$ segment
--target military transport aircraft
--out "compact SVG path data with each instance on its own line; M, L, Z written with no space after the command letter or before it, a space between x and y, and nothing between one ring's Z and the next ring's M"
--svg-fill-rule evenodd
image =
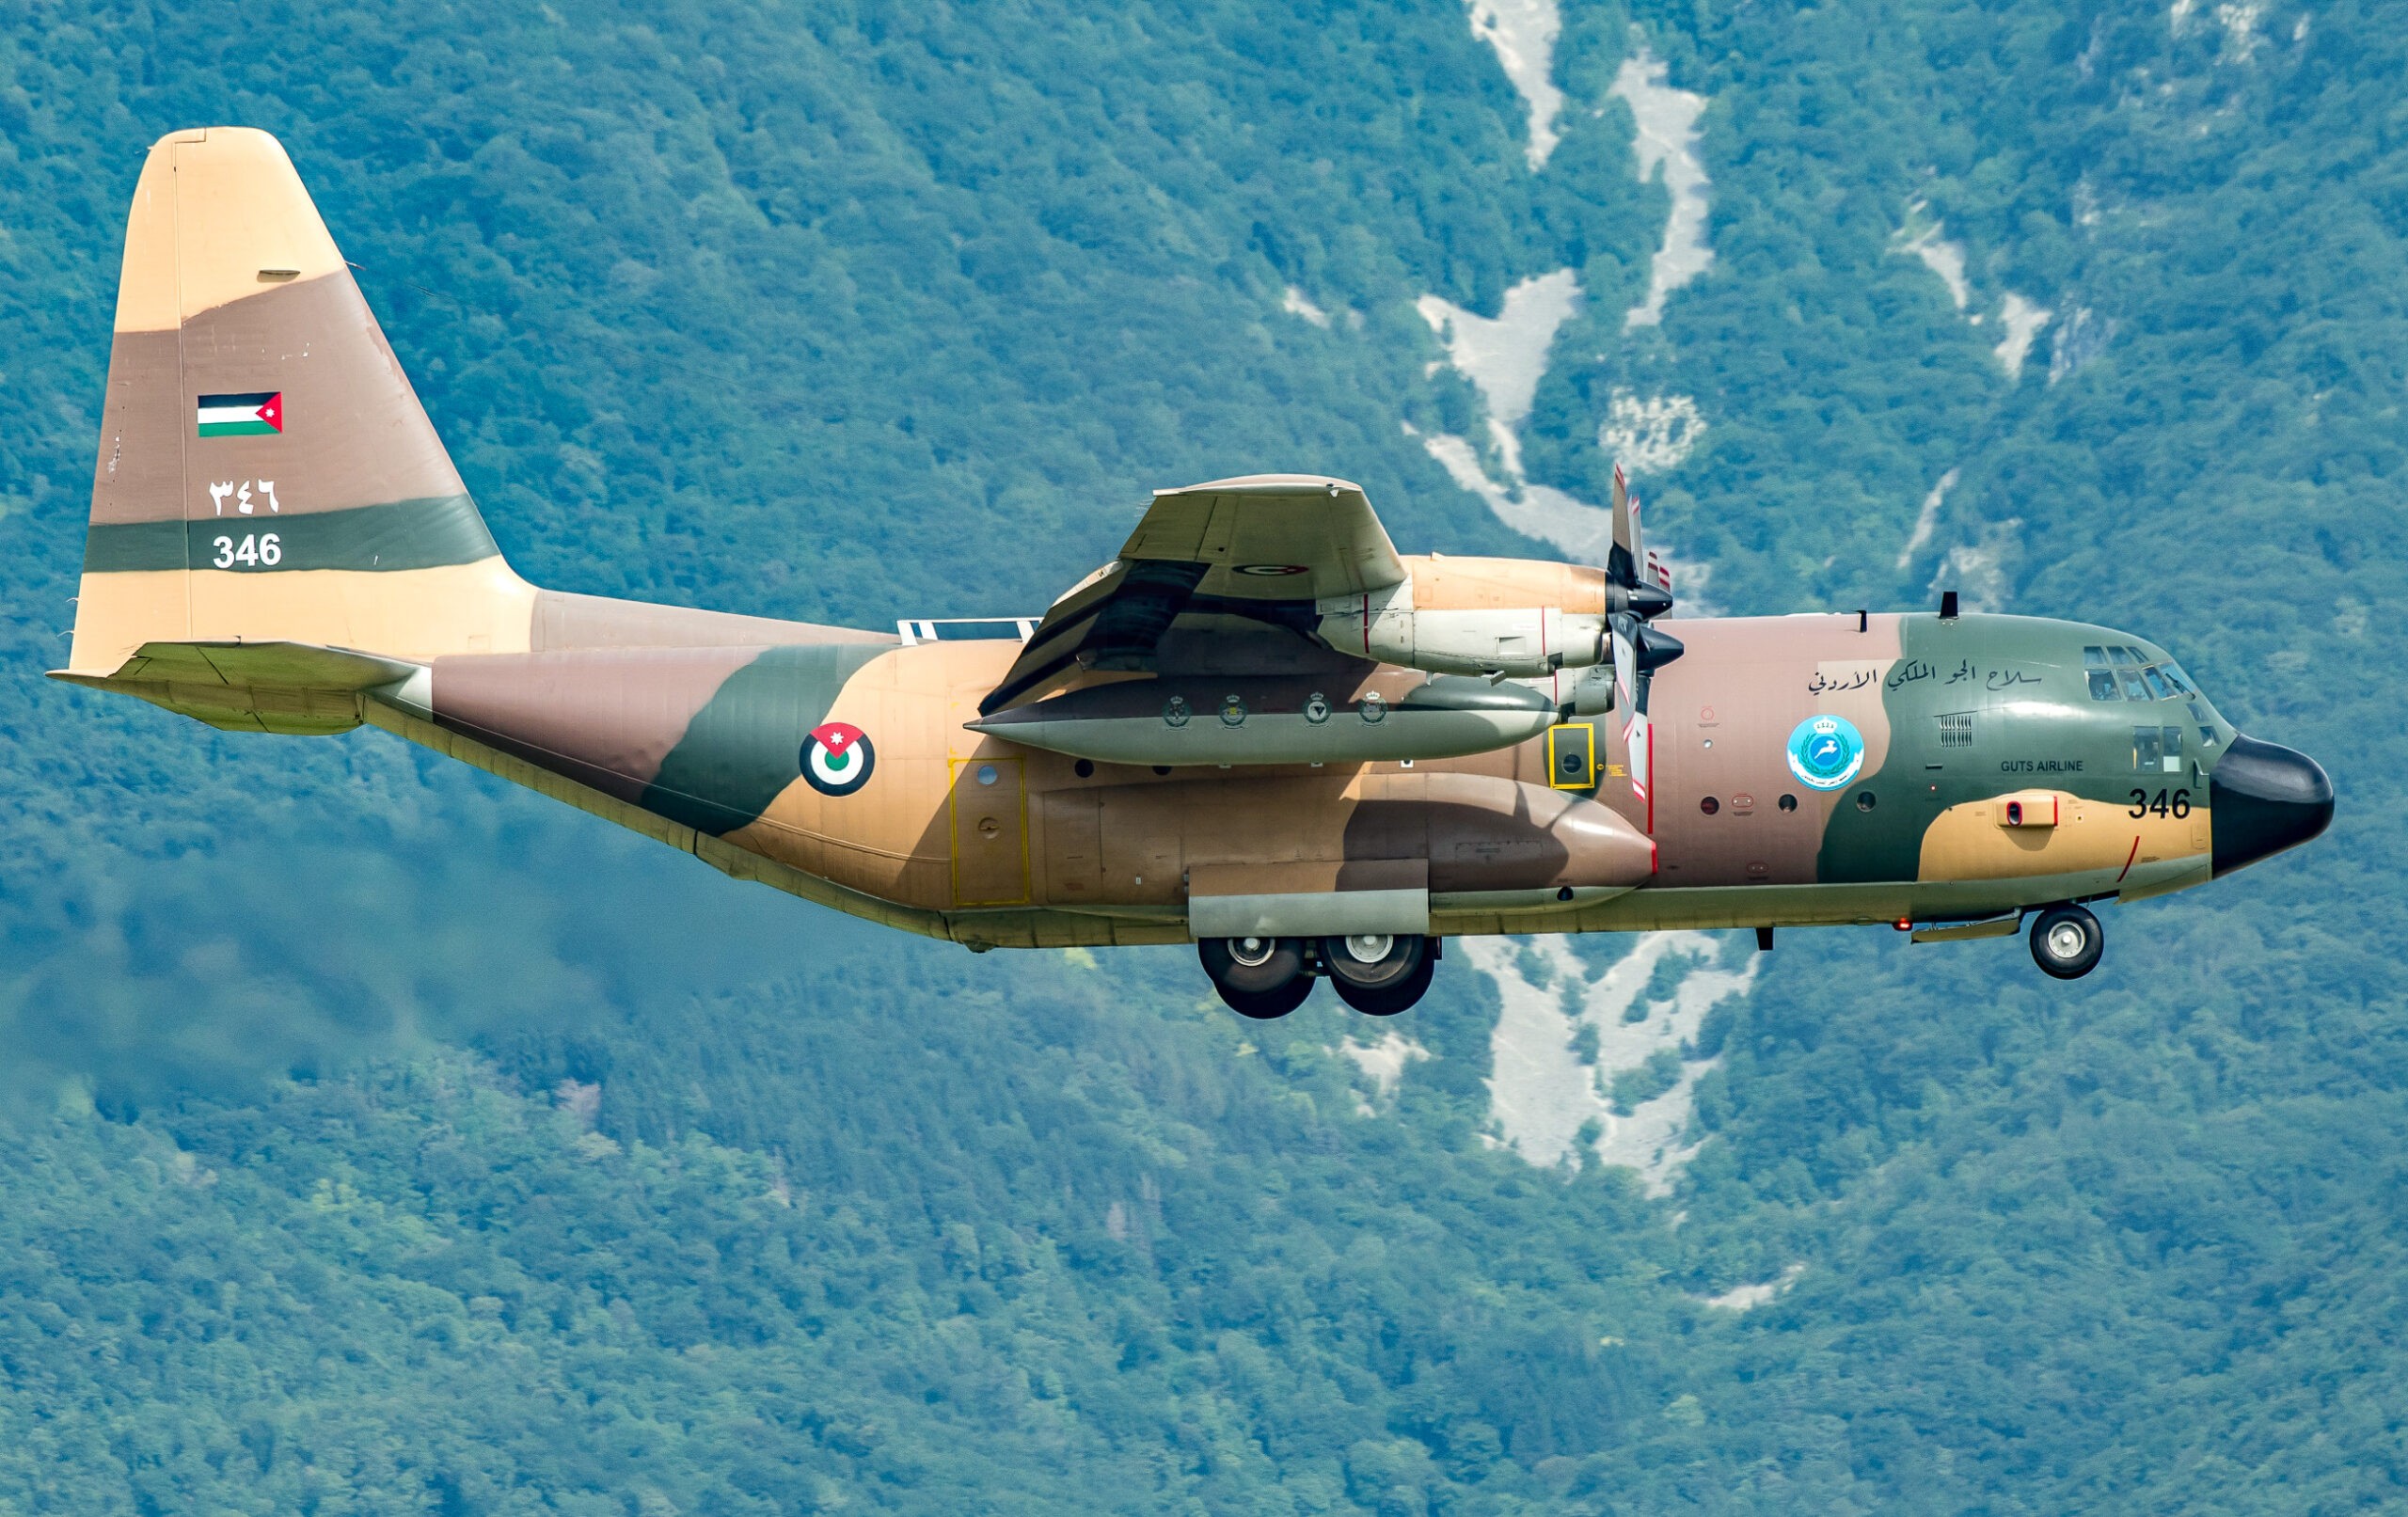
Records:
M2071 979L2097 964L2103 933L2084 901L2138 899L2197 885L2320 833L2334 808L2327 776L2302 753L2237 734L2166 651L2138 636L2071 622L1935 610L1671 621L1670 578L1643 549L1638 508L1617 480L1606 564L1400 555L1359 488L1339 479L1270 473L1157 492L1118 555L1035 618L989 625L909 620L886 634L538 590L506 565L280 145L257 130L176 132L150 149L130 215L71 667L57 677L132 695L228 730L326 735L371 723L692 852L730 875L974 949L1194 941L1220 996L1248 1017L1286 1014L1324 976L1350 1006L1386 1016L1423 994L1447 935L1717 927L1890 923L1925 942L2012 935L2027 914L2040 969Z

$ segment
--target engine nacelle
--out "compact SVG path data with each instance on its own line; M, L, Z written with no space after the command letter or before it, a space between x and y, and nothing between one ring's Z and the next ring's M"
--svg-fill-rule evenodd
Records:
M1565 668L1585 668L1598 664L1605 656L1606 618L1599 614L1568 611L1557 607L1416 609L1409 583L1385 592L1317 602L1319 636L1334 649L1391 664L1439 673L1543 676Z

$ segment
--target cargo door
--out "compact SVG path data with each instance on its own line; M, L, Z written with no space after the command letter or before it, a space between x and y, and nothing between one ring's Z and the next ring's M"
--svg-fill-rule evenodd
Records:
M959 907L1021 905L1030 898L1023 760L1014 757L974 757L950 761L953 778L950 800L954 899Z

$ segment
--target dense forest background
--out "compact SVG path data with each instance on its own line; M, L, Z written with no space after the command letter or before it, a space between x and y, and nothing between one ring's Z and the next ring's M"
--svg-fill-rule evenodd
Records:
M1848 7L1567 2L1551 61L1562 142L1534 173L1524 103L1459 0L379 6L208 4L0 4L0 1512L2327 1512L2408 1500L2408 1214L2398 685L2408 285L2408 5L1887 0ZM1693 396L1706 431L1655 488L1654 525L1734 612L1921 603L1950 575L1994 606L2125 624L2172 645L2239 725L2318 754L2343 796L2333 834L2234 883L2111 913L2106 965L2078 986L2041 981L2015 941L1910 950L1888 933L1793 933L1713 1027L1690 1164L1661 1197L1618 1168L1539 1169L1485 1143L1493 988L1456 958L1406 1030L1430 1052L1385 1097L1335 1047L1354 1026L1324 1003L1267 1027L1228 1017L1180 952L988 956L872 932L386 739L248 740L46 682L70 624L126 198L156 134L222 121L282 135L513 561L542 583L827 620L1031 612L1111 551L1149 487L1289 466L1359 479L1408 549L1527 551L1418 440L1479 423L1416 299L1492 314L1521 280L1573 267L1586 299L1558 337L1521 441L1530 479L1597 499L1615 392ZM1649 327L1624 328L1669 212L1610 84L1640 46L1699 95L1715 263ZM2006 292L2053 312L2019 375L1993 357ZM1935 223L1965 250L1966 306L1902 242ZM1745 1312L1706 1299L1776 1278L1795 1282Z

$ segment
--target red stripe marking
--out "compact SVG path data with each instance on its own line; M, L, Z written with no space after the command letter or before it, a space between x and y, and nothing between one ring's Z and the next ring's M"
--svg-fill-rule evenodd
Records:
M2115 882L2120 884L2129 873L2133 861L2136 858L2141 840L2140 836L2136 834L2126 862Z

